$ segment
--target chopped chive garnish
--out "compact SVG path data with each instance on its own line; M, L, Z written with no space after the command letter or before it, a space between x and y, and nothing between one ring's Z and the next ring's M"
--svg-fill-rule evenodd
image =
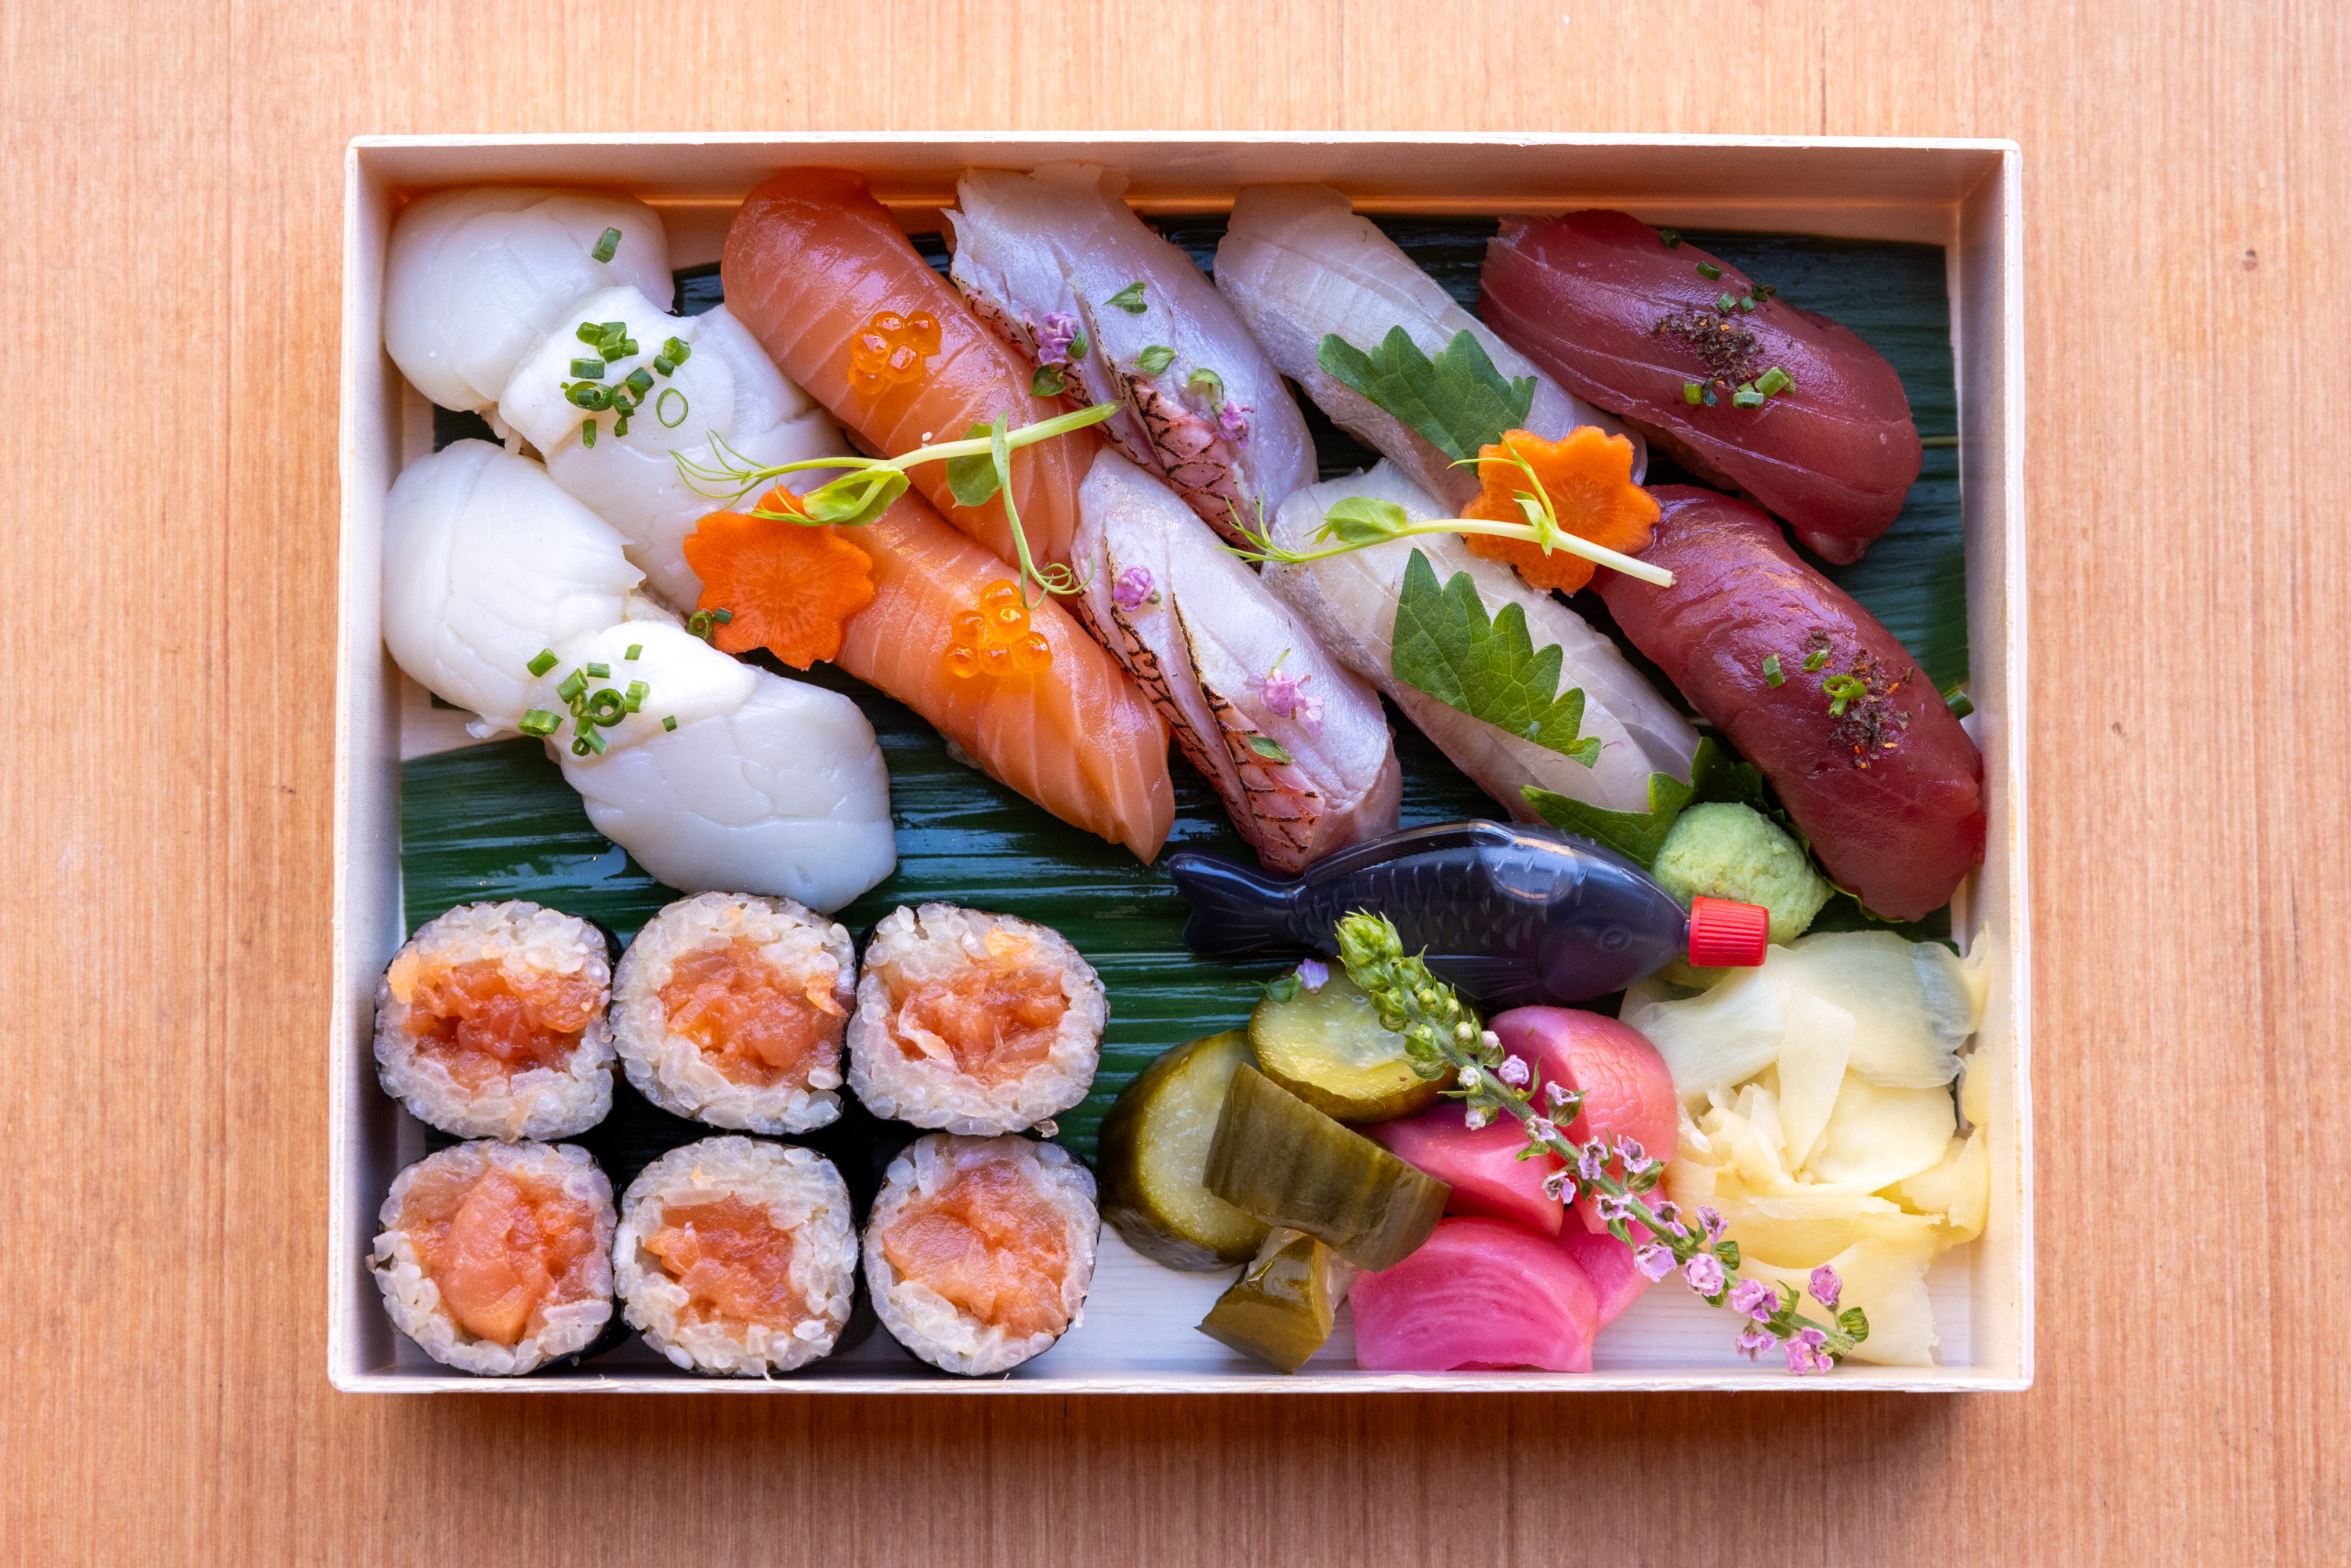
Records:
M576 668L566 676L558 687L557 695L567 703L572 702L586 690L587 681L582 672Z
M1709 384L1704 391L1701 401L1705 406L1716 406L1719 401L1716 390Z
M1759 408L1766 405L1770 400L1766 395L1756 391L1750 386L1743 385L1734 391L1732 402L1734 407L1744 409Z
M1816 648L1809 653L1803 663L1802 667L1806 672L1816 672L1825 664L1829 656L1828 650L1824 648Z
M1757 308L1757 301L1751 294L1740 298L1736 303L1738 308L1743 311L1752 313Z
M607 357L616 359L635 357L642 351L634 340L624 337L608 352Z
M632 371L623 383L633 389L641 401L652 389L653 384L653 375L643 367L640 366Z
M1682 236L1678 231L1671 228L1660 227L1657 231L1658 235L1665 247L1668 249L1677 248L1682 242Z
M610 677L610 669L608 664L601 662L590 662L585 666L586 674L591 679L605 679Z
M569 372L572 376L591 381L601 379L605 372L606 367L605 362L600 359L589 358L576 358L569 362Z
M601 235L590 253L599 263L609 263L613 259L622 237L622 231L616 227L608 227Z
M1683 385L1683 395L1686 404L1697 405L1701 402L1703 389L1700 383L1686 382Z
M580 729L574 747L575 753L584 755L590 753L602 755L608 748L608 745L601 734L601 728L591 726Z
M1777 689L1785 680L1777 653L1766 655L1762 663L1761 669L1767 686Z
M607 339L617 338L625 339L627 331L626 322L615 320L599 323L600 333Z
M1718 313L1727 315L1733 309L1736 301L1732 296L1726 292L1718 297L1716 304Z
M518 727L523 733L541 737L553 735L560 726L561 716L550 710L531 709L527 711L518 722Z
M656 356L652 362L653 368L661 376L667 377L674 373L676 367L675 363L665 356Z
M1762 285L1754 287L1754 296L1760 301L1767 301L1777 293L1776 286Z
M1974 707L1970 698L1965 691L1955 688L1944 695L1948 706L1954 718L1963 719L1973 713Z
M711 612L713 621L719 625L728 624L735 617L731 609L720 608Z
M617 437L625 437L628 433L629 417L627 412L622 412L616 419L614 433Z
M1719 279L1723 274L1723 269L1719 266L1709 262L1695 263L1697 272L1703 277L1710 281Z
M1774 366L1770 369L1754 382L1757 391L1767 395L1771 395L1786 390L1792 385L1792 379L1782 367Z
M663 721L663 727L665 731L674 731L677 727L678 721L674 716L666 716Z
M682 365L689 359L692 351L691 345L677 337L672 336L664 341L662 356L671 361L674 365Z
M592 417L584 423L581 433L581 441L583 447L592 449L596 444L598 428L596 421Z
M650 691L649 684L641 680L631 682L626 691L624 706L627 711L632 713L640 711L643 700Z
M656 404L657 418L665 428L675 428L684 422L690 411L688 400L674 386L664 390ZM672 413L671 400L675 400L674 416Z
M564 388L565 398L574 406L592 412L601 411L611 406L610 390L593 382L580 381L569 383Z
M581 322L575 329L575 336L580 340L592 346L600 342L602 337L602 329L596 323Z
M643 644L630 644L624 654L624 661L635 661L641 656L643 650Z
M626 700L620 692L608 687L598 690L589 700L582 716L597 726L609 727L621 722L628 710Z
M1829 710L1831 716L1842 716L1847 705L1867 694L1867 683L1860 677L1849 674L1829 676L1823 684L1823 694L1831 699Z
M534 678L542 676L554 667L559 661L553 650L545 648L528 663L527 668Z

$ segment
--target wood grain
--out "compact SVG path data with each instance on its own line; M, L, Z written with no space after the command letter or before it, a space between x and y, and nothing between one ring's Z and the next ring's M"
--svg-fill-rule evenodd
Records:
M2351 1315L2334 1227L2351 1195L2342 1019L2351 999L2351 677L2345 447L2329 438L2346 340L2338 256L2351 248L2351 9L2323 0L2231 5L1837 0L1552 0L1551 5L1196 0L1132 13L1068 0L858 1L672 7L514 1L18 4L0 8L0 183L13 223L0 261L15 373L0 460L17 509L0 569L16 715L0 793L0 1112L16 1175L0 1257L19 1304L0 1356L0 1555L19 1563L478 1563L559 1559L883 1563L1689 1561L1721 1553L1804 1563L2351 1562ZM811 128L982 130L1083 127L1680 131L2015 136L2027 152L2039 1124L2039 1386L2017 1396L643 1402L356 1399L328 1390L322 1344L335 349L340 145L360 131Z

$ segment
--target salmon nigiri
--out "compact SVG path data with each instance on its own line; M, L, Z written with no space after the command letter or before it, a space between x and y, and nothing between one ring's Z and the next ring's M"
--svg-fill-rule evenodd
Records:
M1016 428L1065 413L1062 403L1031 395L1032 367L974 316L953 287L931 269L859 175L836 169L798 168L779 172L752 192L730 226L721 267L727 306L756 334L783 371L884 456L899 456L933 440L953 440L1004 413ZM1066 565L1079 518L1078 488L1098 442L1091 435L1073 435L1027 447L1012 465L1013 501L1038 561ZM1008 563L1019 558L999 497L974 508L959 505L947 484L946 464L924 464L909 476L949 522Z
M1164 723L1114 660L1050 597L1029 609L1029 627L1051 647L1050 666L1033 674L955 675L945 665L956 617L971 613L984 588L1008 576L1002 562L957 534L919 497L908 494L856 533L858 545L872 559L875 599L847 622L838 667L906 704L998 780L1063 820L1130 849L1146 863L1155 856L1172 826L1174 804Z

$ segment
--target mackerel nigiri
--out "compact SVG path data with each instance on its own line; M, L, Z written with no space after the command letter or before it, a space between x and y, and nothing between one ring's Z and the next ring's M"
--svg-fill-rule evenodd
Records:
M1627 434L1620 423L1577 399L1459 305L1373 222L1353 214L1349 198L1326 185L1251 185L1239 190L1216 257L1216 286L1282 372L1294 380L1332 420L1382 453L1414 484L1457 510L1479 493L1476 470L1458 466L1426 437L1321 367L1322 339L1333 334L1358 350L1371 351L1399 326L1423 353L1435 356L1460 332L1469 331L1504 378L1534 382L1525 430L1552 441L1584 424ZM1636 449L1634 479L1640 479L1646 460Z
M751 192L728 231L720 272L729 308L761 342L787 378L808 392L883 456L899 456L930 442L954 440L1005 413L1016 427L1064 413L1061 403L1031 395L1032 371L1019 353L975 318L955 290L926 264L860 176L838 169L799 168L783 171ZM1027 447L1012 465L1012 493L1032 554L1040 562L1066 563L1077 522L1077 488L1095 443L1081 433ZM943 463L920 465L910 477L953 526L1009 562L1018 557L1000 497L972 508L956 500Z
M957 240L951 275L978 314L1004 333L1044 371L1058 371L1085 402L1125 404L1108 432L1134 464L1163 476L1201 517L1236 539L1316 474L1312 442L1280 374L1222 297L1185 254L1144 224L1123 202L1124 177L1092 163L1047 164L1029 175L988 170L968 172L957 183L960 211L946 214Z
M873 521L854 530L857 545L872 559L875 600L849 621L837 665L912 707L995 779L1066 821L1130 848L1145 863L1154 859L1173 824L1174 796L1166 761L1167 734L1158 716L1113 658L1092 641L1054 598L1030 608L1030 625L1051 647L1050 667L1032 675L955 675L944 664L955 620L971 612L984 587L1008 575L1003 564L946 526L926 502L908 493Z
M1646 812L1651 773L1688 779L1699 737L1688 722L1635 671L1614 646L1557 599L1527 587L1506 564L1473 556L1458 535L1438 534L1383 544L1301 565L1269 564L1262 581L1297 612L1335 657L1384 691L1442 751L1520 821L1539 821L1520 791L1532 784L1612 811ZM1521 607L1533 648L1557 645L1562 652L1561 684L1584 692L1582 732L1601 741L1598 758L1590 766L1470 715L1405 683L1394 671L1394 627L1405 574L1416 550L1426 557L1440 582L1467 572L1489 616L1512 602ZM1414 522L1433 520L1448 513L1384 462L1364 474L1311 486L1286 501L1270 524L1275 542L1297 552L1315 549L1312 534L1332 507L1346 497L1374 497L1398 504Z
M1153 701L1186 755L1223 797L1234 822L1270 869L1292 873L1327 851L1394 831L1398 818L1402 776L1378 694L1329 654L1304 626L1165 484L1111 450L1100 452L1083 486L1076 563L1090 583L1081 602L1096 632Z

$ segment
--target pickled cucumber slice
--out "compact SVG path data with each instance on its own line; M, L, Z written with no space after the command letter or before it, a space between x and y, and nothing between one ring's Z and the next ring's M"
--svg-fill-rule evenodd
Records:
M1211 1271L1249 1260L1267 1234L1268 1226L1210 1195L1203 1182L1204 1170L1234 1069L1250 1060L1248 1038L1238 1030L1182 1044L1163 1054L1124 1088L1100 1127L1099 1166L1102 1181L1102 1214L1136 1250L1168 1267L1191 1271Z
M1409 1060L1402 1036L1382 1026L1371 998L1336 968L1317 990L1299 989L1290 1000L1278 1002L1269 996L1253 1010L1249 1028L1249 1041L1264 1074L1325 1114L1350 1124L1373 1124L1416 1113L1435 1103L1446 1081L1421 1079Z
M1337 1311L1358 1270L1328 1247L1300 1231L1278 1228L1270 1231L1243 1275L1220 1298L1198 1327L1202 1333L1285 1374L1294 1372L1330 1338Z
M1329 1245L1348 1261L1366 1270L1388 1269L1415 1250L1432 1234L1450 1189L1310 1105L1249 1065L1237 1067L1206 1163L1207 1190L1266 1223L1300 1230Z

